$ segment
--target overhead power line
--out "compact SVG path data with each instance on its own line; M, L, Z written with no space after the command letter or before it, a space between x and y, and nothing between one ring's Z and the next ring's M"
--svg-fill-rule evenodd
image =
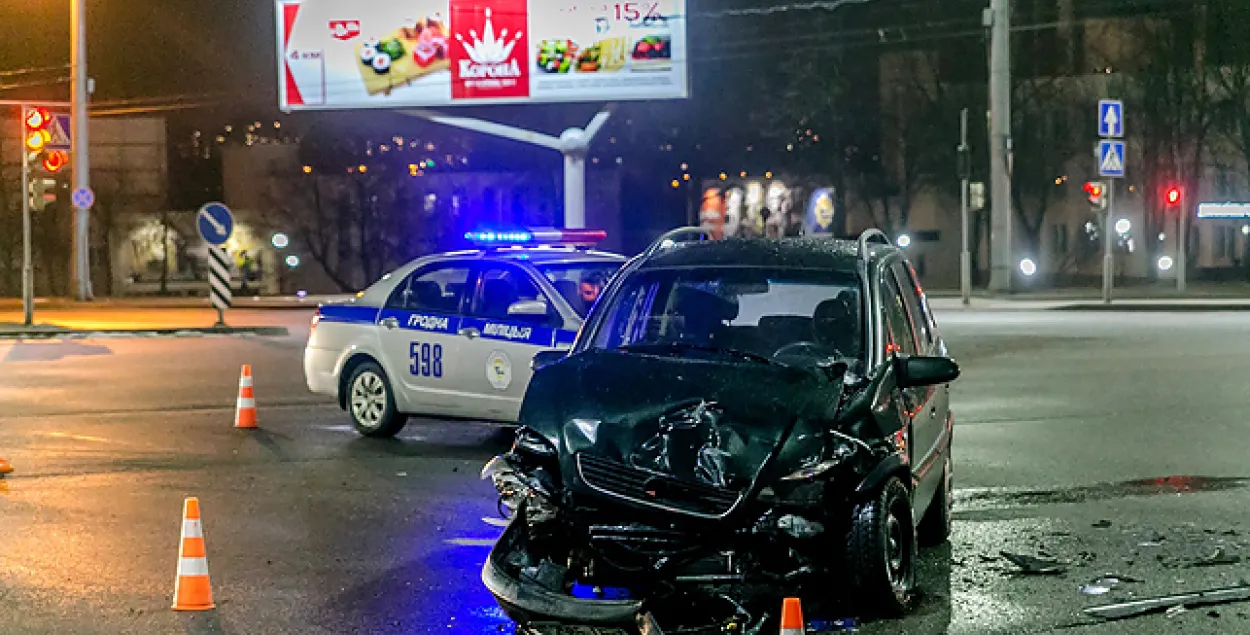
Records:
M833 11L843 6L853 4L866 4L873 0L826 0L755 8L733 9L709 12L694 13L691 17L704 18L711 18L770 15L782 13L810 11Z

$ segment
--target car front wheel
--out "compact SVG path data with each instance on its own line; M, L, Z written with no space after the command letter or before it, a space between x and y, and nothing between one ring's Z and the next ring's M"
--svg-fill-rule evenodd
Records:
M909 491L898 478L891 478L874 496L854 506L846 542L846 555L851 587L864 607L873 613L882 616L898 616L909 610L914 602L916 555L916 535L913 522Z
M406 425L407 417L397 411L393 392L385 373L375 362L367 362L355 368L348 382L347 406L356 430L364 436L378 438L387 438L395 436Z

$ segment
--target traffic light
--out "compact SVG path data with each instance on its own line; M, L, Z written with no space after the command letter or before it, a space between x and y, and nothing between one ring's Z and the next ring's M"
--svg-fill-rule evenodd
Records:
M25 143L27 149L32 152L41 153L51 138L51 133L48 129L51 122L51 117L48 111L42 108L33 108L24 113Z
M1180 203L1183 193L1181 188L1173 186L1168 188L1167 188L1164 194L1164 202L1169 207L1175 206Z
M1083 188L1086 193L1090 204L1093 209L1101 211L1106 209L1108 204L1107 195L1107 189L1105 184L1101 182L1087 182Z
M57 201L57 188L58 184L55 179L41 177L31 178L29 185L30 189L28 193L30 201L30 206L33 211L43 211L51 203Z

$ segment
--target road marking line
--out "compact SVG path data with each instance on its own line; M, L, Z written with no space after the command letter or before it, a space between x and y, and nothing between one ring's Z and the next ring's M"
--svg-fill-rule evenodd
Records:
M45 436L82 441L88 441L100 443L115 443L114 441L99 437L83 435L79 435L57 432L43 432L39 433L35 433Z
M488 517L481 518L482 522L493 527L506 528L510 525L510 521L502 518Z
M444 541L447 544L456 546L477 547L491 547L495 545L497 541L496 539L482 539L460 538L448 539Z

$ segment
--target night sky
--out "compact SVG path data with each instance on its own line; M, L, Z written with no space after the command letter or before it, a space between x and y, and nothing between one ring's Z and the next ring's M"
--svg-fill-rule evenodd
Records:
M267 0L87 0L89 72L97 81L95 100L104 101L185 94L227 96L236 106L275 106L274 4ZM0 0L0 71L68 64L70 43L68 0ZM68 89L63 87L4 91L5 99L32 95L63 99ZM68 70L36 75L6 77L0 85L68 75Z

